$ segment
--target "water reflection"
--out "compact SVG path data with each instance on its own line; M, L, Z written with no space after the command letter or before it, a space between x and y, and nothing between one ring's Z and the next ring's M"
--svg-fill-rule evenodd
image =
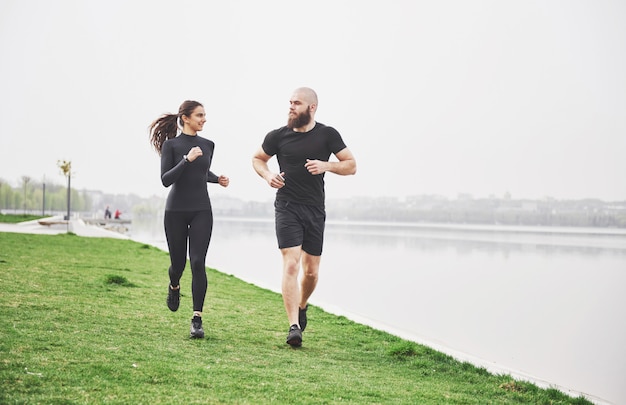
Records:
M311 302L330 311L428 345L497 372L504 372L619 403L626 403L626 390L622 384L626 379L626 330L621 320L626 317L626 232L605 233L594 230L524 229L458 228L444 227L328 223L319 285ZM281 258L276 246L272 221L217 220L215 224L207 265L276 292L280 288ZM162 224L143 233L158 232L142 240L158 245L163 243ZM132 224L138 238L143 230ZM314 334L314 320L310 330Z

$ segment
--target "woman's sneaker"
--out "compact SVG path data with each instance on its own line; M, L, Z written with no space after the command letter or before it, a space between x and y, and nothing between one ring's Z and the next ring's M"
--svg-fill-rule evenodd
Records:
M191 321L190 333L190 337L193 338L203 338L204 336L204 331L202 327L202 318L197 316L194 316Z
M170 284L168 287L168 294L166 302L169 309L174 312L178 310L180 302L180 286L178 289L174 290Z

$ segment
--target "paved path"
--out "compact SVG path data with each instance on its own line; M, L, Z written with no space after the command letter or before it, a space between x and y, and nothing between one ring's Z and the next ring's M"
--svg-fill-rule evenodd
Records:
M80 219L73 219L67 224L42 225L36 220L23 222L15 224L0 223L0 232L28 233L39 234L49 234L51 235L69 232L75 233L76 235L88 237L105 237L123 239L130 239L128 236L93 225L89 225ZM61 221L63 217L52 217L41 219L48 221Z

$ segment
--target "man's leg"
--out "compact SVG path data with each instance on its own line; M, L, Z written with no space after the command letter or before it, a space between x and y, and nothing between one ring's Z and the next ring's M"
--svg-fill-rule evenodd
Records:
M302 254L302 260L303 276L301 282L301 295L299 301L299 309L305 309L309 298L314 291L318 281L319 268L321 259L321 256L314 256L304 252Z
M299 303L299 324L302 331L304 331L308 323L307 312L309 299L316 287L318 280L319 269L323 247L325 220L325 211L323 207L301 206L301 218L303 218L305 224L303 241L302 246L302 263L303 275L300 283L301 293Z
M307 312L308 308L308 300L314 291L318 281L319 268L321 257L320 255L314 256L303 251L302 262L303 272L303 276L300 283L301 291L298 314L298 323L302 332L306 329L308 322Z
M300 289L298 283L298 277L300 266L300 262L302 251L300 246L285 248L281 249L283 261L282 293L284 305L289 321L289 325L298 324L298 306L301 298Z
M298 310L306 307L309 298L314 291L317 284L320 264L321 256L314 256L302 251L300 247L285 248L281 250L283 257L283 268L282 291L284 304L290 325L299 324L298 319ZM298 278L300 266L300 259L302 259L303 275L299 289L298 282Z

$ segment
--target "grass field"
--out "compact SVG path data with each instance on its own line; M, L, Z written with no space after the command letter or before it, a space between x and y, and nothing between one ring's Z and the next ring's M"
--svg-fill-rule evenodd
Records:
M4 289L0 297L0 404L310 404L591 404L585 398L571 398L555 389L542 389L530 383L517 381L506 375L495 375L430 349L309 306L309 322L301 349L293 349L285 343L287 326L281 296L212 269L208 269L209 285L204 315L205 340L188 339L191 315L190 272L188 268L181 282L183 294L180 311L173 313L166 308L168 254L153 247L128 240L80 237L72 234L50 235L0 233L0 282Z
M38 216L27 214L21 214L17 215L11 214L1 214L0 212L0 223L16 223L33 220L42 218L40 217L42 216Z

